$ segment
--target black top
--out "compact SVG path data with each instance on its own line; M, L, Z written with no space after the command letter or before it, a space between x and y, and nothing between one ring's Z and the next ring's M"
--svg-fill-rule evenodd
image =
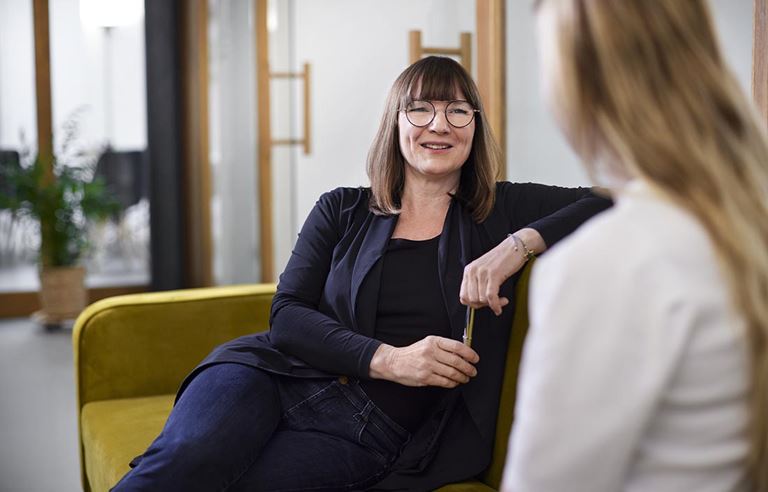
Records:
M391 239L384 254L374 337L380 341L396 347L408 346L430 335L450 337L450 326L438 276L438 236L429 240L419 241L404 239ZM411 387L384 380L361 380L363 389L378 407L399 424L413 433L444 393L444 389L436 387Z

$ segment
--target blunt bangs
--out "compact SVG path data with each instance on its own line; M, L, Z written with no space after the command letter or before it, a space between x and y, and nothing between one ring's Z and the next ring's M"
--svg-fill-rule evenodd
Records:
M427 57L411 67L413 69L404 77L403 84L404 89L400 96L400 103L402 108L414 100L449 101L455 99L456 88L460 91L468 102L477 108L479 103L475 99L473 91L464 69L456 62L448 63L435 57Z

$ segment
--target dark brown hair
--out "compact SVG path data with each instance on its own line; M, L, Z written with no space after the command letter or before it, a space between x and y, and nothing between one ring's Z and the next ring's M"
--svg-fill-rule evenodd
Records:
M484 120L484 111L477 86L461 65L452 59L445 57L428 56L412 64L401 73L390 90L377 134L369 151L367 162L367 171L371 184L372 194L369 208L375 213L385 215L399 214L401 196L403 191L406 162L401 152L399 142L398 112L414 99L437 100L447 101L454 99L456 89L460 90L467 101L480 111L475 118L476 123L472 146L467 160L462 167L459 186L454 197L461 201L471 212L474 219L478 222L485 220L492 210L495 198L495 181L501 161L501 153L489 127ZM419 94L413 93L419 87Z

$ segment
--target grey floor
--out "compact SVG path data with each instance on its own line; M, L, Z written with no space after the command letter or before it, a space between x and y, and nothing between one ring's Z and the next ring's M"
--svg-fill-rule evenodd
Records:
M79 468L71 328L66 327L58 331L48 332L28 319L0 320L0 492L72 492L81 490Z

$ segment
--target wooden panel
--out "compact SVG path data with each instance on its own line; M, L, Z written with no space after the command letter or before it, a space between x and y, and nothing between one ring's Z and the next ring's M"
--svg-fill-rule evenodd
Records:
M40 309L40 304L37 292L15 292L0 294L2 298L2 302L0 302L0 318L11 318L28 316ZM118 295L146 292L150 290L148 285L139 285L141 286L96 288L88 290L88 298L90 304L98 300Z
M197 92L198 102L196 123L199 137L197 144L197 156L200 191L199 203L200 209L200 222L199 226L200 234L200 286L210 286L214 285L213 272L213 263L211 213L212 182L209 155L209 124L208 43L208 0L199 0L198 6L196 37L197 54L198 58L195 74L197 81L198 88Z
M273 282L275 277L274 264L272 194L271 148L270 76L270 68L268 54L268 35L267 22L268 0L255 0L256 41L257 103L258 181L259 194L258 198L261 275L261 282Z
M291 138L270 138L270 145L302 145L304 154L307 155L311 152L311 68L309 63L304 63L302 72L269 72L270 79L301 79L303 86L303 138L299 139Z
M753 39L752 91L755 102L759 110L763 122L768 126L768 8L768 0L754 0Z
M40 157L48 166L47 179L52 179L52 170L50 165L52 161L52 118L50 64L49 7L48 0L33 0L33 7L35 66L36 102L37 130L37 140Z
M419 60L422 56L422 50L421 31L415 30L409 32L409 63L412 64Z
M212 261L211 205L211 174L209 158L208 115L208 48L207 35L208 15L207 0L192 0L182 3L183 36L182 49L182 81L184 100L182 111L183 126L182 130L183 154L187 178L186 182L187 237L189 248L188 270L190 287L213 286Z
M501 148L506 163L506 58L505 21L505 13L504 0L477 0L476 6L477 36L477 83L485 106L486 118ZM503 166L499 171L499 179L504 179L506 175L506 170Z
M304 66L303 80L304 86L304 128L303 126L304 134L304 154L308 155L311 150L311 72L310 63L305 63Z
M471 33L465 32L460 34L460 46L459 51L462 64L467 71L471 74L473 73L472 58L472 38Z
M409 58L411 64L419 60L425 55L445 55L458 57L461 64L467 72L472 73L472 38L471 33L460 33L460 48L432 47L427 47L422 44L421 32L416 30L409 32Z

